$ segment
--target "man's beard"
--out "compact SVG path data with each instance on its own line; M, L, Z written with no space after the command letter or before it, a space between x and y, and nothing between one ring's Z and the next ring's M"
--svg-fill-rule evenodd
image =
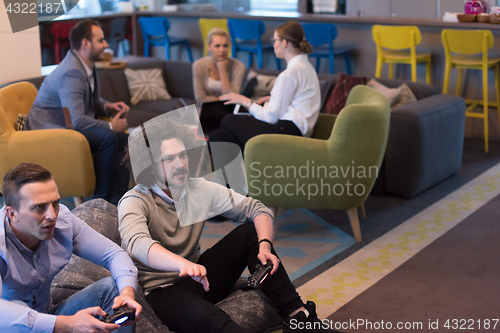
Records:
M99 61L103 59L103 52L92 52L89 54L89 58L90 60L96 62L94 61Z
M169 184L166 174L165 170L163 168L163 173L162 177L159 177L157 181L158 183L167 188L179 189L180 188L184 187L188 180L177 183ZM186 173L188 176L189 172L190 171L186 168L182 168L184 169L179 170L172 174L172 178L179 174Z

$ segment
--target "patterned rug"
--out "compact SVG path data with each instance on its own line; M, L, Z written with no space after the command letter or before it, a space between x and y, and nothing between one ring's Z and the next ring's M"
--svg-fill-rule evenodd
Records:
M278 227L275 239L274 246L288 273L292 281L303 275L352 245L355 244L354 238L320 218L308 210L304 209L289 209L291 210L279 211L277 222ZM210 247L236 227L238 224L231 221L221 222L209 222L206 223L201 240L201 244L202 250Z

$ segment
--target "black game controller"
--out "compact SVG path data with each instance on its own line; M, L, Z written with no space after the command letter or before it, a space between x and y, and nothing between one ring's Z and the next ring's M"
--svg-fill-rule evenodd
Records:
M113 314L107 314L100 319L102 321L108 323L112 323L120 325L128 321L134 321L135 319L135 310L136 309L124 306L116 309L115 309Z
M256 271L248 277L248 281L241 286L241 289L244 290L255 289L258 284L262 283L262 282L272 270L273 269L273 265L271 261L267 260L267 261L266 265L257 264L256 267Z

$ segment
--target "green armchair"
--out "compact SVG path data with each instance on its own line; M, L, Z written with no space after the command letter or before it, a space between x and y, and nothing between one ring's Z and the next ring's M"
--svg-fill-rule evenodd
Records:
M346 209L355 238L359 243L362 239L356 207L363 205L374 184L384 156L389 132L390 108L386 98L381 94L370 87L359 85L351 90L343 110L336 116L320 114L312 138L274 134L258 135L247 142L244 155L249 196L257 199L271 207L316 209Z

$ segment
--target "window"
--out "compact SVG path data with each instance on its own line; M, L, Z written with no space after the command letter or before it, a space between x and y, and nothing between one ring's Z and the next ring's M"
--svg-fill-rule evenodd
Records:
M298 0L250 0L250 10L255 11L276 11L297 12L298 10Z

